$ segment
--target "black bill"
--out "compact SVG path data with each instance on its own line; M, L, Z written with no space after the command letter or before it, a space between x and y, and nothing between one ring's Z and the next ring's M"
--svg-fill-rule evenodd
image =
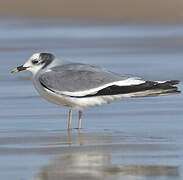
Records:
M12 70L11 73L22 71L27 69L27 67L23 67L23 65L18 67L17 67Z

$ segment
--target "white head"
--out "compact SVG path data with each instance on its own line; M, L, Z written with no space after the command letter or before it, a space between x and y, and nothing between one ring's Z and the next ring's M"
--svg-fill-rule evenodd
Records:
M31 72L32 74L36 74L39 70L46 68L55 58L53 54L47 53L35 53L37 54L33 54L27 61L24 65L18 67L13 69L12 72L18 72L23 70L27 70Z

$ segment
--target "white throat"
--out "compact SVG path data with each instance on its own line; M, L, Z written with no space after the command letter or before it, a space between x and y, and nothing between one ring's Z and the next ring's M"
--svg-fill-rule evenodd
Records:
M33 66L35 67L30 67L26 69L33 74L34 75L35 75L41 70L42 66Z

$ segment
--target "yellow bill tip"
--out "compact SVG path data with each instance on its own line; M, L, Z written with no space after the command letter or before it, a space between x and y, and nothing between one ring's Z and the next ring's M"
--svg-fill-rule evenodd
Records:
M18 72L20 71L16 68L14 68L11 72L11 73Z

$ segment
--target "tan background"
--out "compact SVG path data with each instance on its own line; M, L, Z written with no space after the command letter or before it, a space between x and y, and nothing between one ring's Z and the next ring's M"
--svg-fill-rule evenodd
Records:
M0 16L8 16L33 17L51 17L74 18L83 18L106 19L114 19L128 21L135 21L162 22L183 22L183 0L10 0L0 0Z

